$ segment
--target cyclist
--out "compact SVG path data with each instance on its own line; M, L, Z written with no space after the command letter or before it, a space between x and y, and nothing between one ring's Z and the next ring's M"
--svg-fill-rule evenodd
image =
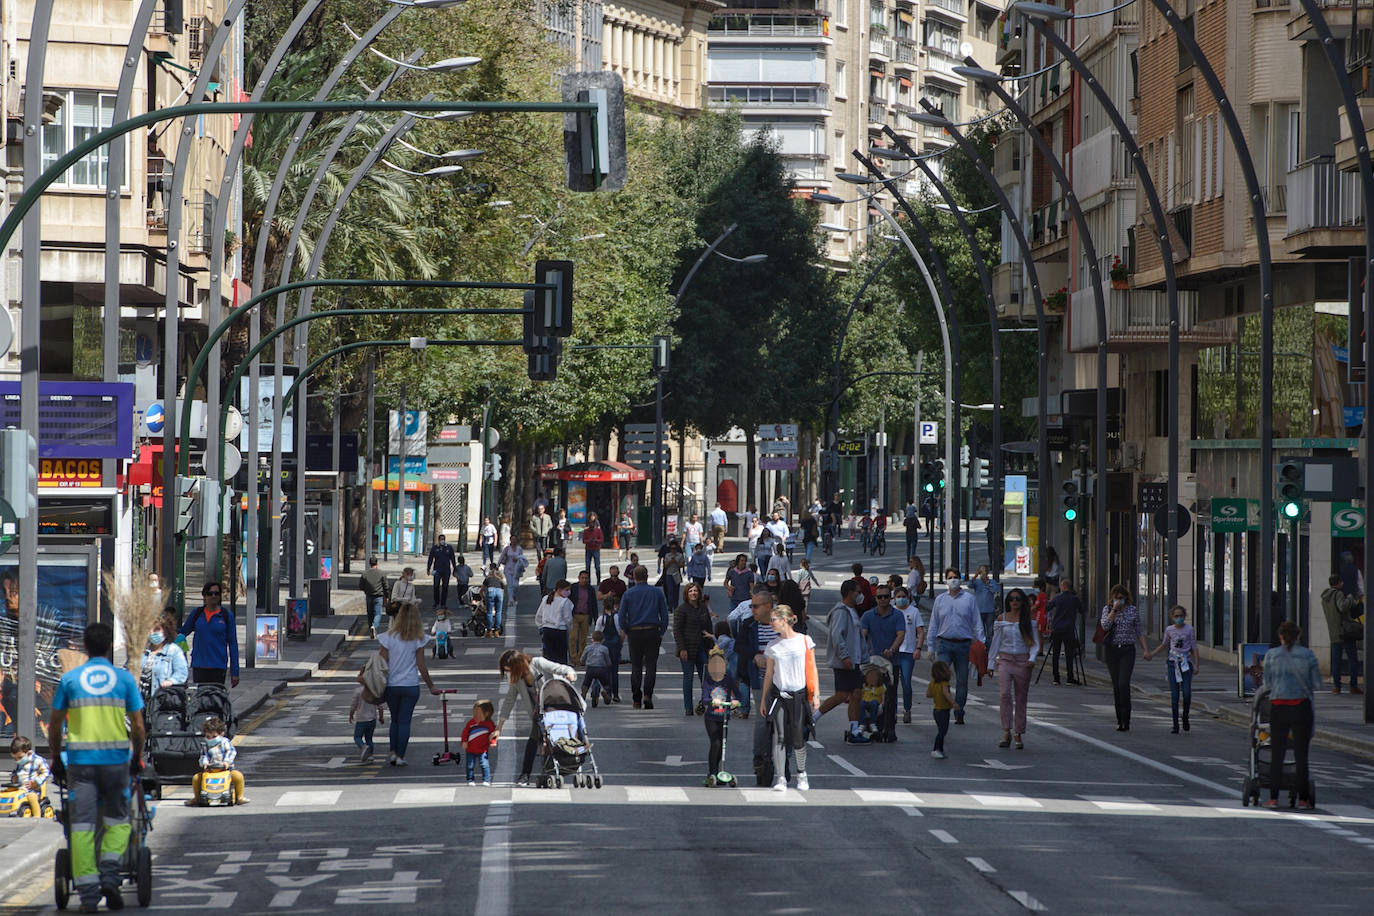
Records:
M880 509L874 521L873 531L872 548L872 553L885 553L885 534L888 521L885 510Z
M865 554L869 552L874 521L872 512L866 512L859 522L860 532L861 551Z

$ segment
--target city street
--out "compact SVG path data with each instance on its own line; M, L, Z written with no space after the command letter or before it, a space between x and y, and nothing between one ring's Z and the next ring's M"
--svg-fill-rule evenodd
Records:
M999 750L995 680L971 691L967 726L952 728L946 761L929 757L933 729L922 660L912 725L900 725L897 745L845 746L839 712L823 721L810 763L811 791L780 794L752 786L749 722L735 721L725 759L742 788L704 788L706 741L701 719L681 715L677 661L665 654L653 711L621 706L588 710L588 720L605 786L602 790L512 788L527 721L506 732L494 761L494 787L467 787L460 768L429 764L443 742L439 699L422 696L408 768L358 764L346 715L355 672L374 643L355 637L335 668L287 690L242 725L237 743L251 804L237 809L185 809L186 787L170 787L158 808L154 834L157 909L237 913L401 904L420 912L685 912L732 905L765 912L830 912L857 903L887 911L1011 913L1027 910L1072 913L1234 912L1260 905L1276 911L1365 912L1374 878L1340 864L1363 860L1374 845L1374 764L1317 748L1313 762L1320 806L1314 814L1242 808L1239 787L1246 757L1246 735L1237 727L1197 716L1189 733L1170 735L1167 709L1138 701L1131 733L1115 732L1109 693L1102 688L1035 685L1025 751ZM515 633L502 640L458 639L458 657L431 665L440 685L459 690L449 709L450 735L461 729L476 698L500 699L495 658L506 645L532 647L535 588L523 586ZM6 895L9 913L51 911L50 868L43 867ZM818 625L858 547L843 541L832 560L815 554L824 589L812 602ZM866 573L897 571L891 558L866 566ZM384 727L378 727L378 761L385 761Z

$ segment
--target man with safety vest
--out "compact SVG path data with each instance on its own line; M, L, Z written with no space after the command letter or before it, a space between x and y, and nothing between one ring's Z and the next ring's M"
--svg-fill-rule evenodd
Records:
M110 909L122 909L120 865L130 839L131 774L139 775L144 742L143 701L136 681L130 673L111 664L113 632L109 624L97 622L85 627L84 642L90 661L63 676L54 695L48 733L54 775L67 783L70 820L70 863L75 886L81 900L81 912L96 912L101 895ZM99 849L95 837L103 821ZM66 725L66 759L62 753Z

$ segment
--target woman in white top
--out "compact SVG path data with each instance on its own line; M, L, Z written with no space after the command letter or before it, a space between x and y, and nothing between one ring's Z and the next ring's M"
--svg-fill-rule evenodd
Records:
M786 761L788 748L792 751L796 764L796 788L802 792L810 789L806 772L807 748L805 739L804 718L811 711L818 711L820 706L819 695L808 685L819 684L814 655L815 644L811 637L795 632L796 615L789 606L779 604L771 611L770 624L777 636L763 652L766 662L762 688L762 710L773 722L773 761L775 778L773 791L786 791Z
M774 552L769 561L765 574L777 571L780 580L791 578L790 569L790 563L786 556L784 544L779 540L774 547Z
M568 654L569 650L568 633L572 618L573 606L569 597L571 585L567 580L558 580L553 589L540 603L536 612L535 621L541 636L541 650L544 657L556 663L565 665L569 663Z
M406 766L405 755L410 737L411 721L419 696L419 682L422 678L433 695L440 694L427 669L424 653L424 648L428 642L417 607L413 604L403 604L390 629L377 635L381 655L388 662L387 683L384 698L391 713L389 737L390 751L388 762L394 766Z
M499 673L510 680L498 713L496 728L489 738L494 747L516 705L523 699L532 721L537 711L539 686L548 679L560 676L571 683L576 675L572 668L511 649L504 652L499 661ZM540 731L536 722L531 721L530 733L525 746L521 770L516 784L529 783L534 758L541 745Z
M995 622L989 652L999 684L1000 710L1003 733L998 746L1003 748L1010 747L1013 739L1013 714L1015 747L1022 750L1027 718L1027 702L1031 669L1041 647L1039 636L1035 631L1030 606L1025 594L1020 588L1010 589L1006 597L1006 609Z
M751 520L747 533L749 554L752 556L758 544L760 536L764 529L762 524L758 517L754 516Z

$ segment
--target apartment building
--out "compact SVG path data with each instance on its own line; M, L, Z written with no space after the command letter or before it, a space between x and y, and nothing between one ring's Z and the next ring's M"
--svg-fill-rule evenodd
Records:
M743 0L712 18L708 56L708 97L712 106L738 105L749 133L766 128L774 133L801 193L819 190L854 197L845 190L835 191L835 173L856 170L851 151L886 144L880 132L889 125L921 150L950 143L940 131L920 128L906 116L925 96L958 122L987 112L988 94L952 72L966 53L990 64L995 47L996 26L1003 4L960 0L804 0L797 6L781 8L777 0ZM828 233L827 248L831 262L841 266L880 229L880 218L860 204L827 206L821 222L844 229ZM906 181L903 193L921 194L920 182Z

